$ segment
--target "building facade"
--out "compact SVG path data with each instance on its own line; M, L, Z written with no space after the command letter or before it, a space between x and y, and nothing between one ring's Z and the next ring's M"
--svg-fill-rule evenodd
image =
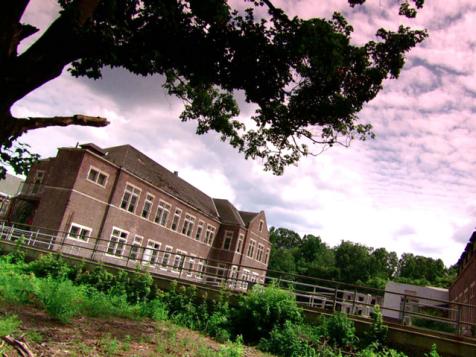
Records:
M5 218L10 204L11 198L17 194L19 189L22 182L22 179L12 175L6 173L6 177L0 180L0 219Z
M228 200L212 198L179 177L177 172L171 172L131 146L126 145L102 149L93 144L86 144L75 148L60 148L56 157L40 161L32 167L20 195L16 198L9 212L9 221L25 221L36 227L53 232L65 232L58 236L56 244L63 253L88 257L113 264L133 267L138 265L162 274L197 280L207 279L207 283L238 279L248 282L264 282L271 246L264 212L246 212L237 210Z
M450 302L465 304L458 308L460 311L455 310L454 314L464 323L469 323L465 326L467 330L471 330L472 325L476 324L476 232L473 232L464 250L457 263L457 271L458 271L456 279L450 287L449 292L449 296Z

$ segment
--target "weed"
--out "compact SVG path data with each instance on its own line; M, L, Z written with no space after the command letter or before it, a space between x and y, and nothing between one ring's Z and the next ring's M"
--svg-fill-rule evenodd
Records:
M108 333L107 333L100 339L99 344L102 351L103 351L106 356L112 356L118 353L119 349L119 342L116 338L110 337L112 336Z
M13 334L18 328L20 326L21 322L15 315L10 315L12 316L8 316L1 318L0 319L0 337L2 337Z
M40 344L41 343L44 341L44 337L39 331L33 330L29 330L25 335L27 339L34 343Z

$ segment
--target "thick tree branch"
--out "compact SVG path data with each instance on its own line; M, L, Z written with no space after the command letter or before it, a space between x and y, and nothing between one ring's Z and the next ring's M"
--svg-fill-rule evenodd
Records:
M61 16L55 20L42 36L25 52L0 68L0 98L2 98L2 104L9 107L29 93L51 80L59 76L67 65L73 61L89 53L93 44L82 42L80 35L82 29L93 15L101 0L78 0L71 7L62 12Z
M34 117L14 119L15 131L15 136L19 136L23 134L29 130L48 127L53 126L65 126L74 125L98 127L102 127L107 126L110 122L106 118L89 116L83 115L77 114L79 115L67 116L43 117Z

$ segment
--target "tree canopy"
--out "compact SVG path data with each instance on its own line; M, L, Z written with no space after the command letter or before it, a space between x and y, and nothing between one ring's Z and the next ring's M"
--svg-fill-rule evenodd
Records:
M299 234L288 229L271 227L270 232L270 238L272 245L268 270L270 275L292 280L296 279L312 283L312 279L308 281L305 277L309 277L339 281L345 283L360 284L378 288L384 288L387 281L391 280L399 282L425 286L429 285L447 287L454 281L456 274L455 267L446 268L442 260L407 253L403 253L399 259L395 252L388 251L384 248L374 248L349 241L343 241L335 247L330 247L319 237L311 235L305 235L301 238ZM298 279L296 274L302 275Z
M402 26L395 32L377 28L375 39L359 47L351 43L352 27L341 14L335 13L330 19L289 17L268 0L242 0L249 3L249 8L241 13L222 0L58 0L63 10L41 37L22 53L17 52L20 42L39 30L34 27L20 22L29 0L3 2L0 15L0 174L4 174L6 164L10 165L20 174L28 168L31 158L26 147L16 143L20 136L30 130L52 126L82 125L103 126L108 124L107 119L77 114L47 118L20 118L12 116L11 107L29 93L56 78L69 66L72 75L100 78L103 67L120 67L138 75L162 74L165 79L164 87L168 93L182 99L185 104L180 120L196 120L198 135L215 130L248 158L263 157L266 168L279 175L286 166L313 152L308 144L331 146L353 138L366 139L373 136L371 124L358 122L357 114L364 104L376 96L385 78L397 78L404 64L405 53L426 38L426 32ZM257 109L252 118L254 125L248 128L238 119L239 109L234 95L238 91L243 91L247 102L256 104ZM423 0L400 0L400 15L415 17L417 8L423 7ZM256 8L267 8L268 16L257 16ZM362 5L366 0L349 0L350 6Z

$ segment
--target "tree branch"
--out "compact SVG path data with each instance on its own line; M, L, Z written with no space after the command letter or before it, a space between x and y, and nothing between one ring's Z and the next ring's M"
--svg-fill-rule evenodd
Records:
M19 136L23 134L29 130L48 127L53 126L65 126L74 125L98 127L102 127L107 126L110 122L106 118L89 116L78 114L71 116L40 117L32 117L26 118L14 119L15 131L15 136L19 137Z
M4 63L11 57L15 55L18 44L28 33L24 31L24 25L21 25L19 22L30 0L16 0L14 1L6 1L2 3L2 13L0 17L0 64Z

